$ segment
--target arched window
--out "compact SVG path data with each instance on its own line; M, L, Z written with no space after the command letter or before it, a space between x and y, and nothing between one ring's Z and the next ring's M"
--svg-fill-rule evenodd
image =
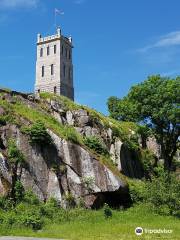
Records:
M38 93L40 93L40 89L38 89Z
M54 75L54 66L55 65L51 64L51 75Z
M69 61L71 58L71 50L69 50Z
M42 77L44 77L45 73L45 68L46 67L42 66Z
M57 87L55 85L54 90L54 94L58 93L57 92Z
M64 53L64 46L62 44L61 52L63 56Z
M43 57L43 48L41 48L40 51L40 57Z

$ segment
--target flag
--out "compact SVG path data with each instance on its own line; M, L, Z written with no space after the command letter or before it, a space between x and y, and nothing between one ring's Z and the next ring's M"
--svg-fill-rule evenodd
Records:
M64 12L56 8L55 9L55 15L59 14L60 15L64 15Z

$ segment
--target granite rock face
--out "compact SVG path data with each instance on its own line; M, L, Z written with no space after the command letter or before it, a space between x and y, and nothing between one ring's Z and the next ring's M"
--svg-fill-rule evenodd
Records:
M0 125L0 195L6 195L10 191L12 180L12 175L7 157L8 141L10 138L14 138L19 149L24 154L26 164L23 166L18 166L18 177L26 190L31 189L43 202L52 197L57 199L63 207L67 207L69 198L75 204L82 203L87 207L96 208L102 206L105 202L112 206L125 205L129 202L128 186L122 175L115 172L105 164L92 152L85 147L66 140L58 136L53 130L47 129L47 131L51 137L52 141L51 145L30 144L29 137L22 132L18 124L4 123ZM123 141L115 136L111 127L105 128L102 122L92 117L86 109L70 110L64 108L60 103L50 99L47 103L45 110L61 124L73 127L83 137L89 137L93 136L98 137L109 152L112 160L118 171L130 177L141 178L143 175L143 170L137 155L134 151L128 149ZM37 104L33 98L25 98L21 96L21 101L30 108L35 108ZM3 116L4 112L3 106L0 106L0 116ZM27 119L21 119L26 126L30 124ZM6 98L9 102L13 100L12 97L7 94Z
M117 195L122 196L120 203L124 201L123 196L128 197L128 192L127 185L124 180L114 175L112 171L102 164L91 154L80 146L60 138L51 131L49 129L49 133L54 143L53 145L44 147L37 145L30 145L28 137L22 134L16 126L9 125L0 129L1 138L5 147L7 144L7 139L12 137L16 139L17 145L24 155L26 159L26 165L20 172L19 178L26 190L31 189L40 199L44 201L51 197L56 198L59 202L63 202L63 197L70 193L71 193L76 203L82 199L84 202L86 207L96 207L105 201L108 202L106 195L113 193L117 193ZM8 168L8 160L2 150L0 157L0 170L1 174L0 189L0 194L6 194L9 190L8 186L10 186L12 181L11 178L11 173ZM99 197L101 200L97 200Z

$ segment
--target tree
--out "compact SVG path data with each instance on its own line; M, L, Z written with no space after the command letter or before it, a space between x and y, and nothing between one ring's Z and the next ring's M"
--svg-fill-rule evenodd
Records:
M179 142L180 132L180 77L173 79L162 77L159 75L154 75L156 76L151 76L144 82L132 87L129 92L127 96L122 99L112 97L108 99L108 105L110 116L118 120L127 121L132 121L137 122L143 125L146 125L152 129L152 131L161 147L162 158L164 159L164 163L165 169L170 170L172 165L173 158L177 150Z

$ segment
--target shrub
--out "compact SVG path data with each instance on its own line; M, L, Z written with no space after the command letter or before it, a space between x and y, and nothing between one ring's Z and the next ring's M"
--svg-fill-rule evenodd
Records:
M31 205L39 205L40 203L39 199L37 197L32 191L33 190L29 190L26 192L25 193L23 201Z
M111 209L108 204L105 203L104 206L104 217L107 219L112 217L112 213Z
M18 163L22 164L25 160L23 153L19 150L16 144L14 139L9 139L8 144L8 160L9 160L11 164L18 164Z
M45 216L49 218L52 218L54 214L55 216L56 214L56 213L59 207L59 205L58 201L54 198L50 198L46 203L41 205L40 210L40 214L41 216Z
M64 197L64 198L66 205L67 208L74 208L76 204L75 200L73 196L70 192L69 192L65 194Z
M153 176L151 180L147 181L135 180L128 180L129 186L129 190L132 202L134 203L138 203L143 202L149 204L154 211L160 214L167 215L171 215L175 216L180 217L180 181L174 174L164 171L162 167L156 167L155 170L156 176Z
M81 143L81 138L73 127L67 126L65 126L64 129L64 135L66 139L74 143Z
M180 203L180 180L176 178L174 174L166 172L162 172L161 174L159 171L159 176L157 177L153 177L152 182L148 182L147 185L146 197L146 201L151 203L157 213L168 215L170 214L171 215L175 216L180 217L180 207L179 209Z
M141 149L140 154L140 159L143 166L144 171L146 178L150 178L150 177L154 172L154 166L156 161L155 156L154 154L147 149Z
M17 222L17 217L15 212L13 211L9 211L11 212L6 212L6 214L4 214L3 219L3 223L8 226L8 225L11 226Z
M103 155L109 155L109 153L107 149L97 137L93 136L89 137L86 137L84 140L84 144L88 147L93 150L98 154Z
M7 210L14 208L13 207L13 201L10 199L4 196L1 196L0 199L0 209Z
M24 197L25 192L24 189L23 185L22 185L21 181L17 180L19 181L16 181L15 186L15 197L16 203L22 201Z
M23 216L22 220L21 220L23 225L26 225L24 226L29 227L33 229L34 230L38 230L42 228L43 224L43 222L41 218L39 218L41 217L37 215L33 213L28 215Z
M33 144L37 143L41 145L47 144L47 145L51 143L52 141L52 140L46 129L46 128L43 122L39 121L37 121L29 128L24 128L23 131L30 136L30 142Z
M144 201L146 194L146 183L140 180L130 180L128 181L129 185L129 191L131 199L133 203L138 203Z
M88 177L84 177L80 180L82 180L82 182L89 191L91 190L95 182L95 181L94 177L90 176L86 176Z

